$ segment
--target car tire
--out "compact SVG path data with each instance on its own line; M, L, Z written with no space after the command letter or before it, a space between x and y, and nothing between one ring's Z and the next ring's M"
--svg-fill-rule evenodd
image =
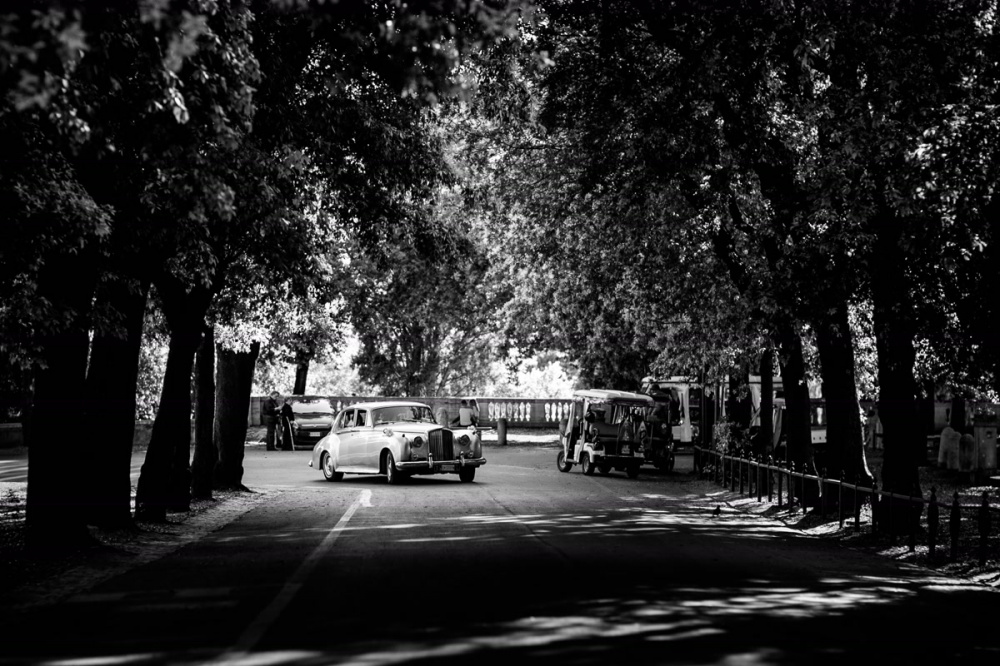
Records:
M626 469L626 473L629 479L634 479L639 476L640 466L637 464L631 464Z
M476 471L476 467L464 467L459 470L459 477L461 482L466 483L470 483L474 481Z
M606 476L610 474L612 469L610 465L605 464L597 465L600 474Z
M569 472L572 467L572 462L567 461L564 449L557 454L557 467L559 471L564 473Z
M596 469L595 465L591 460L590 455L586 453L582 453L580 461L581 469L584 474L589 476L594 474Z
M338 481L342 480L344 474L335 470L332 462L332 458L326 451L322 455L320 464L321 470L325 479L330 482Z
M395 468L394 458L391 452L387 452L385 461L387 482L390 485L399 485L405 482L406 478L404 473Z

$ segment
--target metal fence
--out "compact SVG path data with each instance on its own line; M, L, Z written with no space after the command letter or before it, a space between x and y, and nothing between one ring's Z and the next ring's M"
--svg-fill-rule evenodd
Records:
M836 514L841 530L851 521L855 531L861 531L863 507L869 507L866 522L873 531L883 528L893 543L899 534L906 536L911 553L922 540L931 558L936 556L939 545L946 545L950 559L956 559L961 548L972 548L982 564L990 554L989 540L999 507L991 506L988 492L983 492L980 504L961 504L957 490L949 503L939 501L934 486L927 497L882 491L874 481L871 486L862 485L857 479L850 483L841 473L840 478L829 478L825 473L811 474L796 469L794 463L787 464L751 455L734 455L695 446L695 471L733 492L773 504L780 508L805 512L806 483L815 483L819 489L816 508L821 517ZM944 537L940 520L942 515L947 516L947 544L941 544ZM886 499L883 511L869 510Z

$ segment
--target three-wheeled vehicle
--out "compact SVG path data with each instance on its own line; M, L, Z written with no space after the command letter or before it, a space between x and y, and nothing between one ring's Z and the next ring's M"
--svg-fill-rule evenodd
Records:
M606 475L613 469L625 472L631 478L637 477L646 454L642 441L641 426L645 421L646 414L656 405L649 395L610 390L580 390L574 392L569 414L561 431L562 450L557 454L557 468L563 472L568 472L574 464L579 464L584 474L591 475L597 470Z

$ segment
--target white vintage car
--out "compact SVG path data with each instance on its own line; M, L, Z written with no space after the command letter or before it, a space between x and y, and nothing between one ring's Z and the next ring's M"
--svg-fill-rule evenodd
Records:
M403 401L357 403L344 409L336 416L331 433L315 444L309 466L320 470L328 481L339 481L345 473L370 474L385 474L389 484L398 484L415 474L457 473L462 482L473 482L477 468L487 463L482 454L481 437L477 427L450 429L436 423L430 407L422 403Z

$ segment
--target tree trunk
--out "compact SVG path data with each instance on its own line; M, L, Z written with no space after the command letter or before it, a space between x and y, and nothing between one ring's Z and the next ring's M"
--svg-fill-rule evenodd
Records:
M26 529L27 546L41 556L95 543L88 533L83 506L91 486L74 462L75 458L88 455L88 451L72 450L73 424L83 424L85 414L86 374L89 345L89 321L96 277L89 257L82 253L53 258L40 276L38 294L52 304L54 316L61 318L41 338L43 368L36 370L27 442L29 453Z
M903 248L903 222L886 209L876 221L877 232L873 265L874 327L877 347L879 392L878 411L883 429L884 454L881 478L883 490L906 494L921 494L918 466L925 440L920 435L916 403L917 387L913 372L916 355L914 343L915 325L908 281L905 270L905 254ZM906 520L895 520L895 526L906 525ZM897 516L905 516L901 506Z
M817 346L819 353L826 413L827 433L821 464L826 467L829 476L838 478L842 471L846 480L853 482L857 478L866 484L871 482L872 477L867 465L855 374L855 355L846 302L840 301L828 318L815 324Z
M196 357L195 449L192 467L192 496L197 499L211 499L215 472L219 457L218 450L214 441L215 401L215 351L214 328L210 325L206 330L203 340Z
M798 470L815 471L814 451L811 440L811 403L805 376L805 365L802 341L798 331L788 322L779 324L777 329L782 355L781 371L782 383L786 406L783 419L783 432L787 433L787 447L789 460L795 463Z
M246 489L242 484L244 453L254 370L260 348L259 343L254 342L249 352L239 352L218 348L218 358L216 382L216 405L215 438L219 453L219 460L216 472L216 487L222 489Z
M211 301L211 293L207 288L197 287L189 292L181 284L171 281L164 284L157 283L167 321L171 330L167 363L159 405L144 463L141 469L136 498L136 519L157 522L165 522L167 510L185 511L190 509L191 476L190 467L191 445L191 385L194 357L201 342L204 329L204 318Z
M774 369L773 364L774 360L773 351L770 347L763 351L760 364L761 387L760 408L760 428L758 436L758 442L754 452L759 456L768 454L773 446L774 427L773 422L773 383Z
M293 395L302 395L306 394L307 378L311 359L301 356L297 359L295 381L293 391Z
M136 389L144 319L150 282L116 277L98 287L98 303L120 315L122 326L117 330L95 332L87 378L87 413L84 438L90 442L84 466L92 488L86 506L88 521L92 524L110 528L134 529L131 511L131 461L135 427Z

